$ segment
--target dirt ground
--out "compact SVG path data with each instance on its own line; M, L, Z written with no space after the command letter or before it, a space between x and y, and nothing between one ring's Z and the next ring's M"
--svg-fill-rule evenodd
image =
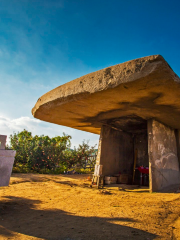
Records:
M147 188L123 188L115 186L110 186L103 189L89 188L90 182L87 175L49 175L27 174L13 174L10 183L9 187L0 187L0 239L35 240L45 239L46 240L72 240L83 239L94 240L107 239L111 240L122 239L180 239L180 193L149 193Z

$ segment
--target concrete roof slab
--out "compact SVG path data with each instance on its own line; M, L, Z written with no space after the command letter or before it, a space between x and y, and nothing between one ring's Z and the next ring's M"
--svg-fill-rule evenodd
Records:
M180 129L180 80L162 56L157 55L156 55L133 60L94 72L69 82L54 89L40 97L32 110L32 113L34 117L45 121L73 128L89 132L99 134L101 126L112 119L117 119L122 117L135 116L139 117L145 120L153 118L173 128Z

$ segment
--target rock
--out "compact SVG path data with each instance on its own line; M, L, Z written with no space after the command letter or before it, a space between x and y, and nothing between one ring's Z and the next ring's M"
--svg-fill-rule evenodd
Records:
M56 88L40 97L32 110L33 117L46 121L98 134L100 133L101 126L110 119L122 118L121 125L123 125L124 117L135 116L147 120L153 118L175 129L180 129L180 79L173 71L161 55L155 55L130 61L100 70L81 77Z

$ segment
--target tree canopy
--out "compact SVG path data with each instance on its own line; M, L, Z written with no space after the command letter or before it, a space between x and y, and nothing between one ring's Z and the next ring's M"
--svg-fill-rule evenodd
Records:
M95 146L89 146L89 142L83 141L77 148L71 149L71 136L64 133L62 136L58 136L51 138L48 136L37 136L39 135L32 136L32 133L27 131L26 129L21 132L15 133L10 136L10 148L16 150L16 154L15 159L13 171L27 172L52 173L61 173L70 169L78 166L84 168L89 165L92 169L95 163L95 158L91 159L90 157L95 150Z

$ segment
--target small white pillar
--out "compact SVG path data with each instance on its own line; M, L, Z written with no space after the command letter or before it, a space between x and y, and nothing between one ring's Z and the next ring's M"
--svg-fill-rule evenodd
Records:
M15 158L16 151L12 150L5 150L6 142L6 138L8 137L4 135L0 135L0 186L8 186L9 184L9 182L12 171L14 160L14 156Z

